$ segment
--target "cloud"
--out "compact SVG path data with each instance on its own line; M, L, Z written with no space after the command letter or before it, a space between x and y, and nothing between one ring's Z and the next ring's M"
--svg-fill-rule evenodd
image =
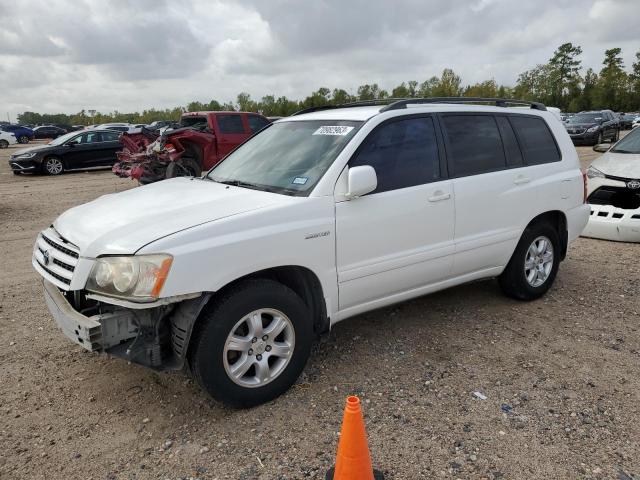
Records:
M291 0L193 0L185 3L166 0L75 0L20 0L20 7L0 2L0 89L3 93L3 108L13 115L25 110L74 112L84 109L131 111L147 108L183 105L192 100L232 100L242 90L257 98L269 94L300 98L321 86L345 88L353 93L360 84L376 82L388 90L406 79L422 81L450 67L460 74L466 84L494 77L499 83L514 84L519 73L549 59L557 47L568 40L583 47L583 65L599 71L605 48L622 47L626 66L630 66L639 47L635 20L640 17L639 0L539 0L535 2L514 2L510 0L451 0L445 4L436 0L351 0L319 0L304 3Z

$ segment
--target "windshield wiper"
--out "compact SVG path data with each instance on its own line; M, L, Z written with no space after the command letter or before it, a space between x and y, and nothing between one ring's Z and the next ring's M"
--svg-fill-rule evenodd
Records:
M219 183L238 187L247 188L258 190L263 190L268 191L268 187L263 186L261 185L243 181L230 179L231 180L213 180Z
M640 152L634 152L622 149L612 149L611 152L614 153L632 154L636 154L640 153Z

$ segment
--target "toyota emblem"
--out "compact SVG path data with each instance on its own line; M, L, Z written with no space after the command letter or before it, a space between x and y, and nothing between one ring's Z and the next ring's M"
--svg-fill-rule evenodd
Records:
M628 182L626 184L629 189L640 189L640 180L632 180Z
M44 265L47 266L48 266L50 261L49 250L45 250L43 253L43 257Z

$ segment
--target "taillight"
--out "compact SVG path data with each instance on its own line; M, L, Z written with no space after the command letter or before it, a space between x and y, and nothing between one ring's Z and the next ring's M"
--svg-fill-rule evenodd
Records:
M175 146L171 143L165 143L164 146L165 151L170 152L172 152L176 150Z
M583 203L587 204L587 181L588 181L586 172L584 172L582 173L583 179Z

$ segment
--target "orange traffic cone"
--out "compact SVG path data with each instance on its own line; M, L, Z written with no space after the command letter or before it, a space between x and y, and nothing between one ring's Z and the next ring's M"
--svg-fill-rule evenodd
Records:
M327 472L326 480L385 480L381 472L373 470L369 451L365 426L358 396L348 396L346 403L337 454L336 465Z

